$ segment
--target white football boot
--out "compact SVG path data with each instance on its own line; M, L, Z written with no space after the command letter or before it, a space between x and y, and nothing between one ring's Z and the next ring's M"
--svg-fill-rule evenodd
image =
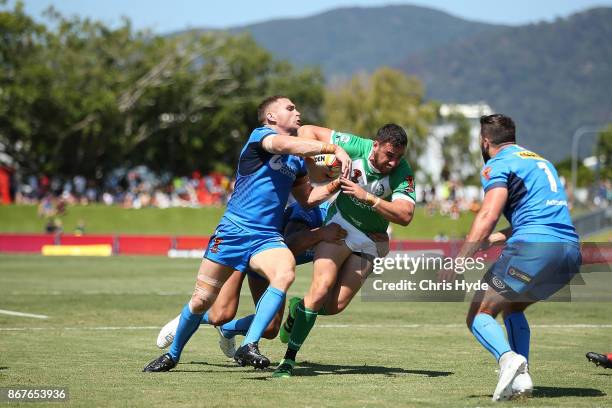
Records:
M525 357L510 350L502 355L499 361L500 368L498 382L492 400L495 401L502 401L509 400L512 396L512 384L515 378L518 375L524 371L527 364Z
M216 329L219 335L219 346L221 350L225 356L231 359L234 357L236 350L234 337L228 339L224 336L222 331L220 327L215 326Z
M531 396L533 389L533 383L529 371L528 364L526 364L524 370L518 374L515 378L512 383L512 399L518 398L529 397Z
M162 349L166 348L171 345L174 339L180 319L180 315L174 319L169 322L161 329L157 338L157 342L156 343L158 348Z

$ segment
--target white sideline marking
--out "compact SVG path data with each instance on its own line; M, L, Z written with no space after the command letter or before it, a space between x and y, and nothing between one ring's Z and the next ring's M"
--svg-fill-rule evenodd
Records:
M28 317L40 319L45 319L49 318L49 316L36 314L25 313L19 312L0 309L0 314L10 315L15 316L24 317Z
M6 328L0 328L0 331L42 331L46 330L50 331L55 330L78 331L103 331L126 330L159 330L160 326L102 326L98 327L46 327ZM351 324L322 324L315 327L322 328L389 328L391 329L400 328L465 328L464 324L422 324L386 325ZM612 324L543 324L541 325L529 325L534 328L549 328L572 329L581 329L585 328L596 329L605 329L612 328ZM210 329L214 326L203 325L200 328Z

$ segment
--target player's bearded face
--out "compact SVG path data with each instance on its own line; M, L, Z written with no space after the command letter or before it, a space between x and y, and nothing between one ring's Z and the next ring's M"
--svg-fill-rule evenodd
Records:
M483 157L484 163L487 163L490 158L489 150L489 146L484 143L486 143L485 139L481 136L480 145L482 157Z
M384 174L388 174L399 165L401 159L405 152L405 147L394 147L390 142L379 144L376 140L373 147L372 163L377 170Z
M273 120L277 126L283 131L289 134L296 134L298 129L301 125L301 114L291 100L287 99L279 99L273 106L271 112L273 115Z

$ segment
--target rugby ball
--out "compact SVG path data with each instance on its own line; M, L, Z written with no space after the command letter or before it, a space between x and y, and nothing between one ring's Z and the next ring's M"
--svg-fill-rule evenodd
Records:
M309 176L313 182L326 182L338 178L341 172L341 163L336 158L335 154L320 154L318 155L306 158L306 162Z

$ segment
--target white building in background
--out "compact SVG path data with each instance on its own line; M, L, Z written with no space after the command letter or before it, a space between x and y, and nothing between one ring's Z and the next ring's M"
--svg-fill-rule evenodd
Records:
M439 123L431 128L426 149L418 160L417 183L417 200L421 199L424 193L423 189L428 182L426 175L427 173L436 191L436 198L441 199L446 195L441 175L444 165L444 161L442 153L442 145L444 138L453 133L456 125L445 120L452 115L460 114L466 118L470 125L470 151L480 158L479 136L480 130L480 117L494 113L492 109L485 101L471 104L441 104L439 111L441 119ZM467 199L481 198L481 186L467 186L461 189L460 195ZM460 181L462 175L451 175L451 180ZM471 166L466 166L466 174L473 166ZM481 163L478 163L476 167L480 167Z
M437 183L441 181L441 173L444 165L441 146L445 137L453 133L455 129L454 124L446 122L445 119L452 115L459 114L465 117L468 121L470 125L470 151L476 153L480 153L479 138L480 125L479 120L481 116L494 113L492 109L485 101L472 104L441 104L439 111L441 120L439 124L431 128L431 134L426 148L418 162L420 172L427 173L433 182Z

